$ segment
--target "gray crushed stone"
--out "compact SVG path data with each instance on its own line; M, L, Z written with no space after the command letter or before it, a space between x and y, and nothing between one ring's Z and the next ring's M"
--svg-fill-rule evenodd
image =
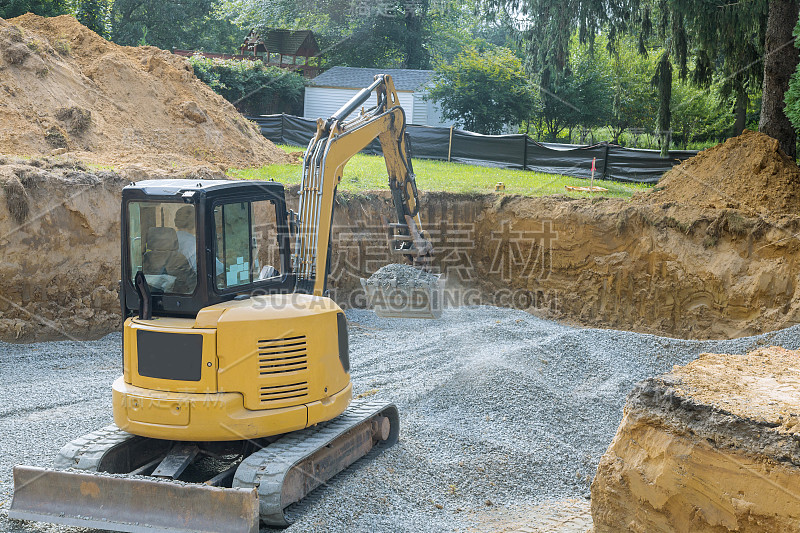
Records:
M401 418L401 440L395 447L361 461L310 496L301 519L286 532L461 531L474 527L481 512L568 497L586 497L597 463L616 432L626 396L636 382L690 361L703 352L742 353L768 344L800 349L800 325L760 336L726 341L688 341L613 330L579 329L540 319L521 311L482 306L447 309L439 321L377 318L371 311L353 310L346 312L350 322L352 375L355 393L397 403ZM84 530L9 520L6 516L12 493L11 469L15 463L49 466L63 442L111 423L110 385L120 371L120 334L112 334L98 341L83 343L65 342L18 345L0 343L0 531L24 532Z
M407 264L390 264L381 268L377 271L366 281L367 285L390 288L425 288L436 287L439 282L439 276L435 274L429 273Z

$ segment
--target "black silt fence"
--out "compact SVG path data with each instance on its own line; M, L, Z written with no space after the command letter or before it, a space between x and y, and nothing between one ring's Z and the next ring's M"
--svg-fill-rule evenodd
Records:
M502 168L528 170L587 178L591 177L591 160L596 159L595 178L627 182L656 183L662 175L676 164L697 154L691 150L671 150L668 157L661 157L659 151L627 148L605 142L592 145L573 145L536 142L525 134L486 135L450 128L408 125L407 130L412 156L416 158L450 161ZM283 114L247 117L259 125L262 134L273 142L305 147L316 132L316 121L295 116ZM376 155L382 154L380 144L376 139L361 152Z

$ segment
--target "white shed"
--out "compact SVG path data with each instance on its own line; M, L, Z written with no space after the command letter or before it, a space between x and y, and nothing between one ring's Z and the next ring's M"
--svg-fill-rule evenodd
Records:
M406 114L407 124L450 127L451 123L446 123L442 120L440 110L437 104L423 99L431 85L434 73L430 70L402 69L380 69L345 67L333 67L311 80L305 90L304 109L304 117L309 119L326 118L332 115L353 96L360 90L370 85L377 74L388 74L392 76L401 104Z

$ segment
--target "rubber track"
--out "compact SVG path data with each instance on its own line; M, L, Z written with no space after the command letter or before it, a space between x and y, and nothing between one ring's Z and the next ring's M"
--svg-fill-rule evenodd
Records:
M96 472L103 456L115 447L127 444L131 444L141 438L122 431L117 426L112 424L71 441L62 448L56 457L54 463L55 469L67 469L71 468L85 471Z
M373 456L378 449L390 446L398 440L399 421L396 407L391 403L377 401L355 400L343 414L330 421L288 434L244 459L236 471L232 486L246 488L256 487L259 495L261 521L268 525L283 527L291 525L296 517L302 514L304 501L291 506L288 514L283 508L281 502L283 483L286 475L292 467L355 427L380 414L390 418L391 430L389 438L375 446L368 456ZM57 469L73 469L96 472L104 456L115 447L131 444L142 438L125 432L112 424L73 440L66 444L57 455L53 465Z
M281 500L284 479L291 468L320 449L328 445L354 427L366 422L376 415L383 414L390 418L391 428L390 438L375 447L389 447L397 441L399 430L399 421L396 407L392 403L360 400L352 402L347 411L333 420L302 430L287 434L268 446L246 458L237 469L233 483L234 487L257 488L259 496L261 521L268 525L282 527L290 526L294 517L286 514L283 508Z

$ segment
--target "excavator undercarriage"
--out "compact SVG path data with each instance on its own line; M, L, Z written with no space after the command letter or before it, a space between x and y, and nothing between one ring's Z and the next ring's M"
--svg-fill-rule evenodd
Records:
M53 470L19 465L14 468L15 494L9 514L11 518L132 532L258 532L259 520L268 526L286 527L303 511L299 504L306 495L373 450L388 447L398 441L399 419L396 406L382 402L356 401L336 419L313 427L272 438L224 443L184 443L134 436L111 425L69 442L57 455Z

